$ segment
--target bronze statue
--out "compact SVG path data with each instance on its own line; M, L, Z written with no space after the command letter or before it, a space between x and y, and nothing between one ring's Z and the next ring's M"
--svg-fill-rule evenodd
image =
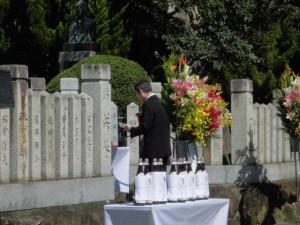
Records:
M96 26L95 21L87 16L87 5L86 1L80 0L79 0L76 5L77 18L73 21L72 22L69 29L69 38L68 43L94 43Z

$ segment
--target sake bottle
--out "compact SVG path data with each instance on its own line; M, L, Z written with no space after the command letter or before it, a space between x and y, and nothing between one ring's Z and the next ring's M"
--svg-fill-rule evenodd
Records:
M152 204L160 204L163 200L163 189L161 183L161 175L159 169L159 164L156 158L153 159L151 175L152 175L152 194L153 198L152 200Z
M182 158L179 158L178 161L178 172L177 172L179 177L180 191L180 195L178 199L179 202L186 202L187 198L187 174L185 166Z
M136 176L143 175L144 175L143 162L142 157L141 159L140 157L138 166Z
M136 175L134 181L134 204L139 205L144 205L146 202L146 180L144 174L143 166L143 162L141 158L140 157L139 162Z
M204 186L205 191L204 195L204 199L208 199L209 197L209 183L208 174L205 168L205 161L204 157L201 157L200 168L202 171L204 178L203 180L204 184L205 188Z
M187 167L187 198L191 201L195 201L196 199L196 190L195 175L192 169L191 160L187 160L189 159L187 157L185 163Z
M178 202L178 199L180 191L179 181L179 177L177 173L177 165L176 167L177 162L175 158L173 158L171 162L171 165L169 173L167 177L167 188L168 202Z
M205 199L206 193L207 192L206 187L206 181L205 183L206 178L205 173L202 171L205 171L205 167L204 163L200 157L197 162L197 166L195 175L196 181L196 186L197 200L201 200Z
M146 203L147 205L151 205L152 203L153 194L152 185L152 176L150 171L149 160L150 159L146 158L144 164L144 173L146 180L146 190L147 194Z
M167 202L167 180L165 167L164 167L162 158L159 158L158 165L159 165L159 169L161 184L161 188L163 192L162 195L162 201L159 203L164 204L168 203Z

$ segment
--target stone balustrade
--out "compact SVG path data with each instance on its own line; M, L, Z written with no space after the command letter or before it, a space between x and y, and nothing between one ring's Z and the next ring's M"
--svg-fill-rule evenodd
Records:
M69 79L65 78L61 80L61 92L51 94L45 91L45 81L41 78L28 78L28 70L26 66L20 65L2 65L0 69L5 69L11 71L15 107L10 109L0 109L0 211L5 211L41 207L54 206L112 199L114 194L113 181L111 174L111 148L118 146L119 137L118 116L118 108L111 100L111 74L109 65L88 64L81 67L81 93L78 93L78 80L73 78ZM200 153L198 148L196 152L205 156L207 165L222 167L224 156L227 160L227 164L238 165L267 164L288 162L292 160L289 147L289 137L284 131L276 107L272 104L265 105L253 103L253 89L252 80L232 80L231 112L233 116L233 124L231 128L221 129L209 139L207 147ZM130 166L137 166L139 155L140 139L127 137L127 144L131 149ZM133 126L138 126L139 105L132 103L127 106L127 122ZM160 98L162 89L160 83L152 83L153 90ZM56 194L51 198L43 196L45 189ZM226 179L229 183L233 178ZM90 189L96 187L94 191Z

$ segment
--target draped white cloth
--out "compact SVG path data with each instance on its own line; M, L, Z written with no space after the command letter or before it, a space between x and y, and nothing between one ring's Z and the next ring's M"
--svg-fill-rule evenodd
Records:
M129 193L129 172L130 152L130 148L128 147L114 147L116 148L112 148L112 174L115 178L115 192L120 192Z
M136 206L131 203L104 205L104 225L227 225L228 219L229 203L229 199L217 199L211 198L207 200L198 200L193 202L177 203L171 203L156 205Z

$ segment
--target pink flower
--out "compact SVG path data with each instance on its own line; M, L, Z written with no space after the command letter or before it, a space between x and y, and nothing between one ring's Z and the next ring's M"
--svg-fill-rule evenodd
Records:
M211 132L209 131L205 131L205 137L209 137L211 134Z
M288 108L290 108L293 102L297 101L298 103L300 100L300 94L298 90L293 90L295 91L292 91L289 95L284 98L284 102L283 104Z
M190 81L184 81L183 85L183 89L186 90L191 90L193 86L193 83Z

